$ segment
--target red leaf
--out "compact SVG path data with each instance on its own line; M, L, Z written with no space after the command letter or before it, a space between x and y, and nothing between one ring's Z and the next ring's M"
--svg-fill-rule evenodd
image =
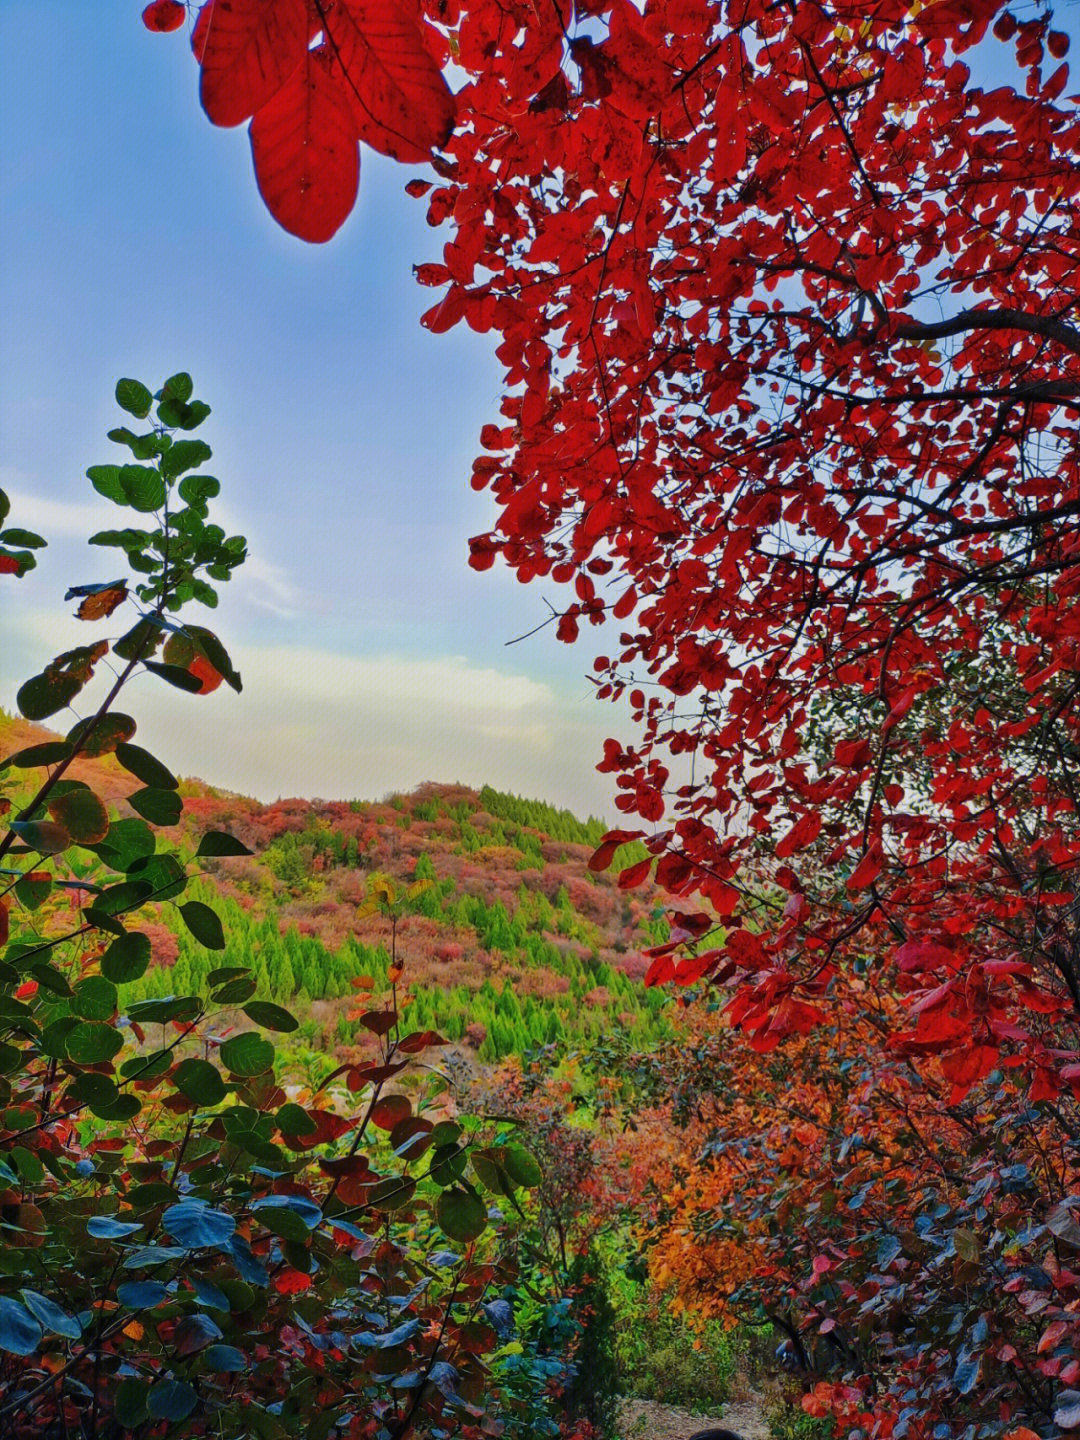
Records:
M883 867L883 857L880 844L872 843L847 881L847 889L853 892L868 888L877 878Z
M20 562L16 557L5 554L0 554L0 574L17 574L20 569Z
M393 1094L379 1099L371 1109L370 1114L371 1122L380 1129L390 1131L401 1121L412 1116L412 1105L405 1095Z
M445 1046L448 1042L433 1030L425 1030L420 1032L415 1032L405 1036L398 1042L398 1050L404 1053L418 1053L427 1048Z
M350 112L341 93L331 78L329 52L323 47L305 52L306 58L268 103L263 105L253 119L250 134L258 188L273 217L289 232L314 244L329 241L350 213L358 191L359 154Z
M632 889L641 884L648 878L653 861L651 857L647 858L622 870L617 877L618 888L624 890Z
M776 858L785 859L812 843L817 837L821 829L822 821L820 814L810 813L801 817L778 843L776 849Z
M455 119L455 101L435 60L425 47L419 22L392 0L342 0L335 8L325 11L324 20L334 54L334 77L350 110L357 136L376 150L400 161L424 161L449 138Z
M617 850L625 843L642 837L645 832L640 830L623 830L617 829L607 833L599 846L588 861L588 869L598 873L608 868Z
M196 27L202 67L200 98L208 118L218 126L238 125L261 109L281 88L301 65L308 43L308 14L305 0L208 0Z
M171 32L181 27L186 21L186 7L178 0L154 0L142 11L142 20L147 29L159 33Z
M222 676L203 656L196 656L187 668L188 673L202 681L198 694L202 695L210 693L217 689L222 682Z
M307 1291L312 1285L311 1277L299 1271L292 1269L286 1269L274 1279L274 1287L280 1294L293 1295Z

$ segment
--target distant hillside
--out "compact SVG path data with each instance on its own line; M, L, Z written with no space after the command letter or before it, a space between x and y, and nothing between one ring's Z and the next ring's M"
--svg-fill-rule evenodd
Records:
M125 989L124 1000L189 991L214 967L243 961L254 966L261 996L291 1003L302 1019L301 1038L312 1049L339 1056L364 1047L370 1038L349 1019L358 976L386 982L389 924L380 915L362 913L378 877L389 877L402 891L419 879L432 883L412 900L398 928L398 956L413 994L413 1019L487 1061L565 1039L576 1045L622 1029L644 1044L668 1032L663 996L643 989L641 949L667 936L656 893L647 887L622 892L612 871L595 876L586 863L606 829L605 823L502 792L430 783L382 802L282 799L268 805L195 782L182 783L183 815L174 831L162 831L190 855L205 829L229 829L255 851L254 857L209 862L187 895L214 905L229 937L225 952L208 952L190 937L171 904L149 908L154 965L144 978ZM134 816L124 799L138 784L110 757L79 762L71 771L103 796L120 819ZM0 714L0 756L53 737L50 731ZM621 865L645 852L627 846Z

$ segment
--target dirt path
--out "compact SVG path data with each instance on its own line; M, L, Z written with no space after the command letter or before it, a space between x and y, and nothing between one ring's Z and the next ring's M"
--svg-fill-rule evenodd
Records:
M769 1440L769 1431L760 1405L752 1400L726 1403L718 1414L696 1415L684 1410L650 1401L626 1399L620 1405L620 1440L685 1440L699 1430L712 1426L725 1426L747 1440Z

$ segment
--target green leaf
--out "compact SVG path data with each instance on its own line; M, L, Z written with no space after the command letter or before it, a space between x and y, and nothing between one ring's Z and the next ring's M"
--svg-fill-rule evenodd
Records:
M167 379L162 387L161 395L163 399L171 399L185 405L190 400L193 392L193 379L187 372L179 372Z
M221 1046L220 1054L222 1063L232 1074L243 1077L255 1076L269 1071L274 1062L275 1050L273 1044L253 1030L232 1037Z
M96 465L88 468L86 474L96 491L104 497L118 504L125 504L125 495L120 480L120 467L115 465Z
M20 546L30 548L40 548L45 547L47 542L38 534L22 529L12 528L0 532L0 543L10 546Z
M65 1037L65 1048L68 1056L75 1064L86 1065L95 1064L110 1060L123 1046L123 1036L109 1024L88 1021L76 1025Z
M256 1024L272 1031L286 1033L294 1031L298 1028L298 1021L289 1011L273 1003L264 1001L252 1001L243 1007L245 1015Z
M453 1187L442 1192L437 1202L436 1213L439 1226L448 1237L462 1243L467 1243L477 1238L487 1225L487 1211L481 1199L474 1193L458 1187Z
M51 821L12 821L9 827L29 849L45 855L62 853L72 842L72 837L64 825Z
M36 910L44 901L52 891L52 876L45 872L32 871L27 873L16 883L15 893L21 904L31 911Z
M222 857L242 855L251 855L255 853L233 836L225 832L209 831L202 836L195 857Z
M119 1098L120 1092L115 1081L108 1076L95 1071L85 1070L77 1075L68 1090L65 1098L90 1106L91 1108L111 1105Z
M0 524L4 521L10 512L10 500L6 493L0 488Z
M116 985L102 975L88 977L75 985L71 1005L73 1012L86 1020L97 1021L105 1021L111 1018L117 1009L118 999Z
M384 1180L373 1186L368 1194L368 1202L373 1208L388 1212L403 1208L410 1203L416 1188L416 1182L409 1177L403 1176Z
M96 897L93 909L101 915L113 917L137 908L150 898L154 888L146 881L141 879L124 881L106 888ZM84 915L90 913L84 910Z
M226 1245L235 1231L235 1221L233 1216L224 1211L215 1210L196 1200L186 1200L165 1210L161 1217L161 1225L168 1235L186 1248L220 1247Z
M65 741L51 741L25 748L6 757L0 765L0 770L10 767L23 768L52 765L59 763L68 757L72 752L73 747Z
M149 752L138 746L122 742L116 748L116 758L124 768L147 786L157 789L177 790L179 784L178 780L167 767Z
M197 940L207 948L215 950L225 949L225 939L220 919L211 907L199 901L190 901L178 907L188 929Z
M183 406L177 422L178 427L187 430L192 430L198 427L211 413L211 407L202 401L194 401Z
M137 418L145 418L149 413L153 400L152 394L142 383L130 378L121 378L116 385L115 398L120 407Z
M200 1014L202 1007L198 998L194 996L179 997L168 996L163 998L135 1002L128 1007L128 1018L139 1024L165 1024L173 1020L189 1021Z
M100 966L102 975L115 984L128 983L142 977L149 965L152 951L149 938L143 932L127 932L112 943L101 958Z
M168 479L174 479L185 472L194 469L212 457L212 450L203 440L177 440L161 459L161 473Z
M182 866L173 854L162 854L146 857L132 862L127 872L131 878L149 883L155 900L172 899L186 888L188 878Z
M19 1356L26 1356L34 1353L42 1338L42 1328L27 1307L8 1297L0 1297L0 1349Z
M202 689L202 680L179 666L146 660L144 664L146 669L158 675L176 688L192 693L196 693Z
M248 1368L249 1362L244 1353L235 1347L224 1344L213 1344L203 1353L202 1362L206 1369L216 1372L242 1373Z
M518 1185L525 1188L537 1188L543 1181L543 1171L533 1155L519 1143L511 1143L501 1147L500 1158L511 1178Z
M51 669L26 681L17 692L16 701L19 711L28 720L39 721L49 717L67 706L82 688L84 681L76 675L59 670Z
M238 693L242 690L240 676L236 671L226 650L217 635L205 627L192 625L187 628L206 658L223 677L226 683Z
M162 632L152 621L144 619L140 621L112 645L113 652L117 657L126 660L147 658L152 655L161 642ZM90 543L96 543L93 538Z
M178 488L179 497L190 505L199 506L204 504L208 500L216 497L220 492L220 482L213 476L198 474L186 476L181 482Z
M72 1339L79 1339L82 1333L82 1328L77 1319L64 1310L49 1298L29 1289L21 1289L21 1294L27 1308L45 1329L53 1333Z
M183 801L174 788L155 788L140 789L127 797L128 801L132 808L153 824L159 826L174 826L179 822L183 809Z
M95 758L114 752L118 744L128 741L136 729L136 722L131 716L118 712L111 712L99 717L90 717L77 723L67 734L67 741L73 745L80 745L82 755L88 758Z
M192 1413L197 1403L197 1393L191 1385L184 1381L166 1380L157 1382L151 1389L147 1398L146 1405L149 1416L156 1419L171 1421L183 1420Z
M219 1070L208 1061L196 1058L189 1058L182 1061L172 1076L173 1082L182 1094L200 1106L214 1106L221 1103L228 1093Z
M161 509L165 502L167 494L166 484L158 470L152 467L125 464L119 471L119 484L126 502L139 513L151 513Z
M93 906L87 906L82 911L82 916L84 923L117 936L121 936L125 933L123 925L111 915Z
M310 1229L298 1213L283 1206L259 1206L256 1216L259 1224L283 1239L304 1244L310 1240Z
M53 819L65 827L74 842L81 844L92 844L101 842L107 835L109 828L109 816L103 801L89 789L76 789L49 801L48 810Z
M135 1430L148 1418L147 1402L150 1391L149 1382L136 1378L124 1378L117 1386L114 1405L115 1418L120 1425L129 1430Z
M156 841L152 830L142 819L128 818L112 822L105 842L92 848L101 859L113 869L125 871L137 860L152 855L156 847Z

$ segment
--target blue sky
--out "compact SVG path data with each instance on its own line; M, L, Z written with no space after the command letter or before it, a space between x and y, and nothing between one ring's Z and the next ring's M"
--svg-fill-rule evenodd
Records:
M129 699L144 741L180 770L268 799L280 794L373 797L429 779L488 782L588 811L611 814L608 779L593 772L604 739L626 720L596 701L584 676L598 645L559 646L550 629L512 648L504 643L544 618L541 586L522 587L505 572L468 570L466 537L490 526L493 503L467 486L480 425L496 416L499 377L489 341L464 329L433 337L417 323L434 296L414 283L412 264L439 258L444 239L402 187L421 167L402 168L364 150L358 208L329 246L308 247L278 229L263 209L252 177L246 129L216 130L202 116L186 35L152 36L141 26L137 0L100 6L64 0L4 0L0 8L0 128L6 139L0 158L0 482L15 502L10 522L39 529L51 540L35 572L3 590L0 703L11 710L17 685L59 649L88 638L62 599L67 584L111 578L116 558L83 542L118 513L89 487L85 466L114 458L104 431L121 421L111 391L122 374L156 385L173 370L188 369L214 413L200 432L212 446L229 528L249 536L251 555L213 620L245 677L245 693L192 701L145 676Z

